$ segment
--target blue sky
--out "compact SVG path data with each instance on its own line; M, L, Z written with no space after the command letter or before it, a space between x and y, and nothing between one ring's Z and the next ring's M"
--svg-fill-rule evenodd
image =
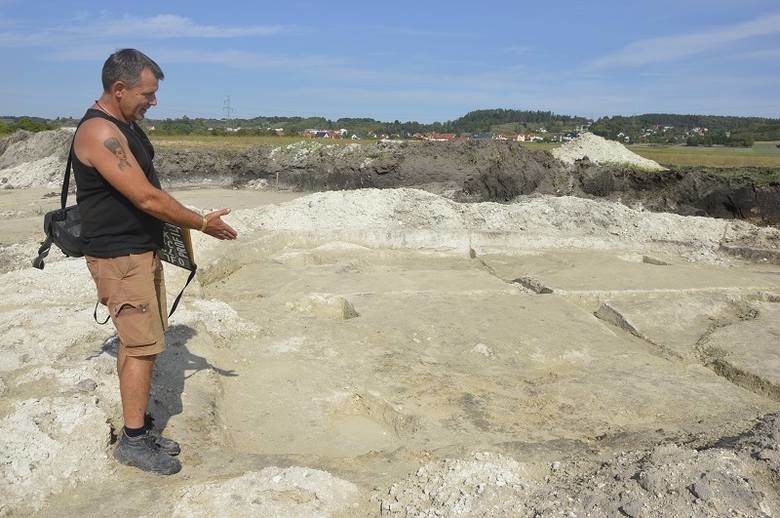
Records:
M136 47L160 63L166 75L159 92L159 105L147 114L151 119L182 116L223 118L225 101L229 95L233 117L279 116L371 117L376 119L426 122L452 120L474 109L501 108L541 110L592 117L662 112L780 117L780 4L777 0L529 1L388 1L331 2L295 0L243 2L145 1L131 2L0 0L0 115L77 116L101 93L100 68L107 55L119 48Z

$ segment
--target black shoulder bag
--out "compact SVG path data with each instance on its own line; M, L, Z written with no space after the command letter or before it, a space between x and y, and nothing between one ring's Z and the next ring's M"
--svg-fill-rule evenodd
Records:
M81 218L77 204L66 207L72 162L73 143L71 147L68 157L61 194L61 208L44 214L44 232L46 236L39 249L37 257L31 262L35 268L44 269L44 258L48 256L52 243L55 244L67 257L83 257L84 242L81 236Z

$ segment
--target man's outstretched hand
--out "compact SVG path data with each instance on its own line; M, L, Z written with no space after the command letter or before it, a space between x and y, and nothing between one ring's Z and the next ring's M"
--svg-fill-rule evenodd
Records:
M205 215L207 222L204 232L209 235L218 239L225 240L229 240L236 239L237 233L234 229L222 220L221 217L230 213L230 208L224 208Z

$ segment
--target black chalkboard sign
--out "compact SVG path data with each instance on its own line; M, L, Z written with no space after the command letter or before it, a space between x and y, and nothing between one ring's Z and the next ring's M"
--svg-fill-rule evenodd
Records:
M190 229L182 228L172 224L165 222L163 231L164 245L159 252L161 259L176 266L192 271L197 269L194 258L190 233Z
M164 222L163 237L164 241L163 248L158 251L161 260L190 271L188 278L185 285L175 299L168 316L170 317L174 312L180 301L184 291L196 274L197 266L194 261L194 257L190 231L190 229L179 227L170 223Z

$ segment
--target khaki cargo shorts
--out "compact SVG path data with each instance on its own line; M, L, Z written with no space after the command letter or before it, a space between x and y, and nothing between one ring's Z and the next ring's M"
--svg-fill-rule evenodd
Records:
M168 328L166 294L161 261L155 252L148 252L113 258L101 258L86 256L86 262L96 286L99 302L107 307L120 340L120 345L128 356L142 356L158 354L165 349L165 340L164 331Z

